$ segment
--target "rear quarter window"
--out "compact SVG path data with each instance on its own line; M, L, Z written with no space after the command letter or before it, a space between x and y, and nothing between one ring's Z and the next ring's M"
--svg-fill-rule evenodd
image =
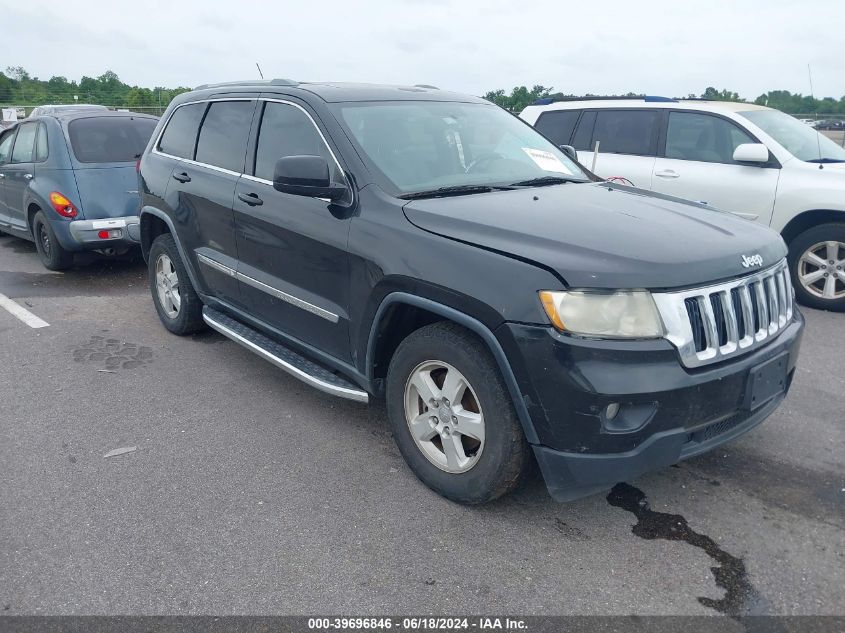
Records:
M73 120L68 125L68 135L73 152L78 161L85 163L98 163L131 162L139 158L150 138L156 125L156 119L129 117L89 117Z
M197 103L179 107L175 110L170 118L159 142L158 149L162 152L181 158L193 159L200 122L205 111L207 103Z
M581 112L580 110L559 110L545 112L541 114L536 123L534 128L557 145L570 144L571 138Z

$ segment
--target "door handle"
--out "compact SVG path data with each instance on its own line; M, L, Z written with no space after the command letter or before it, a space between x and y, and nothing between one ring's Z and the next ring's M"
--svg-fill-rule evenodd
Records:
M182 183L186 183L191 181L191 178L187 173L183 172L179 174L173 174L173 178L178 181Z
M1 173L0 174L0 179L4 179L6 177L5 174Z
M263 200L256 195L258 194L252 193L247 194L243 193L238 193L238 198L242 201L251 206L259 206L263 204Z
M655 176L662 178L666 178L670 179L679 177L679 174L673 170L667 170L669 169L661 171L655 172Z
M33 179L33 175L29 173L27 173L23 175L24 179L29 180Z

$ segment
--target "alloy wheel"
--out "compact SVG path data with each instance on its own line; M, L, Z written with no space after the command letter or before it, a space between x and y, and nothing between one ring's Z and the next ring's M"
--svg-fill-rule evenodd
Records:
M476 465L482 453L485 439L485 420L476 393L464 375L446 362L431 360L420 364L411 373L405 387L405 413L409 431L417 446L430 462L442 470L451 473L465 473Z
M179 283L178 276L173 263L169 256L165 254L160 254L156 261L155 268L155 275L156 285L159 301L165 313L169 318L174 319L178 316L181 303L181 298L179 290Z
M802 255L798 263L797 277L804 289L813 296L826 300L835 300L845 297L845 243L834 240L816 243L808 248Z

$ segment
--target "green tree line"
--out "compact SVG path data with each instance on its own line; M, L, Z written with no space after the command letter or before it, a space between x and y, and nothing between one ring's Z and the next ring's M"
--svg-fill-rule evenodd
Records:
M105 105L111 107L135 109L156 109L166 107L173 97L191 89L186 87L170 88L159 87L149 88L128 85L120 80L117 74L109 70L95 78L84 76L77 82L62 76L54 76L47 80L41 80L31 76L23 67L8 67L4 72L0 72L0 104L24 106L33 106L47 104L62 104L85 103Z
M792 114L821 115L845 115L845 95L838 99L827 97L820 99L784 90L773 90L759 96L752 103L771 107ZM643 97L642 93L630 93L615 95L578 95L555 92L553 88L535 84L530 90L525 86L514 87L509 94L503 89L488 92L482 97L514 112L519 112L538 99L585 98L602 96ZM725 89L719 90L713 87L707 87L701 95L689 94L682 98L692 98L713 100L747 102L738 93Z
M117 74L110 70L95 78L84 76L77 82L62 76L54 76L47 80L32 77L23 67L7 67L5 72L0 72L0 104L26 106L49 104L89 103L131 109L148 109L163 108L177 95L191 89L186 87L169 88L161 87L147 88L129 85L120 80ZM845 96L838 99L827 97L820 99L784 90L773 90L759 96L752 103L769 106L791 114L845 115ZM535 85L530 89L525 86L514 87L509 93L502 89L487 92L483 97L511 111L519 112L539 98L589 97L602 96L593 94L581 95L568 94L540 85ZM701 95L690 94L683 98L699 98L728 101L747 101L737 93L729 90L707 87ZM637 92L611 96L642 97Z

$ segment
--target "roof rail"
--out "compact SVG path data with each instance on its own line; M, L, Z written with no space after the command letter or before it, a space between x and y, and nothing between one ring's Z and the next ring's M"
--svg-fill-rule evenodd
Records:
M292 80L281 78L275 78L277 79L263 80L246 80L226 82L203 84L195 87L194 90L199 90L212 88L229 87L243 85L262 85L285 86L296 86L299 82Z
M414 84L414 87L429 89L435 90L439 90L440 89L436 86L425 84Z
M556 98L552 97L541 98L534 101L531 105L546 105L558 102L591 101L633 100L642 100L645 102L676 102L676 99L666 97L641 95L633 96L595 96L589 95L578 97L560 97Z

